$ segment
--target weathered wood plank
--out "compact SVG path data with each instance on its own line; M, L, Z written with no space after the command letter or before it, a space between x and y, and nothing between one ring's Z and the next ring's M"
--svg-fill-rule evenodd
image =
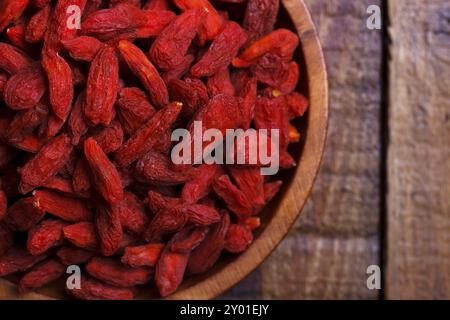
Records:
M425 1L419 0L397 0L389 2L392 43L391 51L392 59L390 67L390 144L388 160L389 178L388 217L387 298L400 299L450 299L450 293L450 89L450 3L446 0Z
M307 0L322 40L328 67L330 87L330 121L328 145L321 172L309 202L295 228L261 269L263 298L314 299L377 299L380 292L368 290L366 285L368 265L379 264L379 230L380 176L380 127L382 36L380 31L371 31L365 28L365 14L367 6L381 2L372 0L357 1L349 0Z

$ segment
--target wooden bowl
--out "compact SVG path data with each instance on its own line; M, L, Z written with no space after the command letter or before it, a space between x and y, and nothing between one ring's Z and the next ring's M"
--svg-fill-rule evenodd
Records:
M321 46L314 26L307 8L302 0L282 0L283 8L281 14L281 26L297 30L301 40L301 47L297 56L302 73L302 83L299 89L309 97L310 107L306 117L295 124L299 127L303 136L301 145L296 145L290 150L297 160L298 166L295 170L284 173L283 178L285 184L282 190L275 200L262 213L263 226L256 236L254 242L247 251L238 256L226 256L211 270L204 275L192 277L185 280L179 290L167 299L212 299L225 292L244 278L261 264L271 253L286 235L291 227L298 217L310 193L320 165L325 145L328 117L328 87L326 69ZM32 293L24 295L18 295L16 286L10 282L0 279L0 299L45 299L64 298L61 290L63 283L44 289L38 293ZM137 298L147 299L157 297L156 292L139 294Z

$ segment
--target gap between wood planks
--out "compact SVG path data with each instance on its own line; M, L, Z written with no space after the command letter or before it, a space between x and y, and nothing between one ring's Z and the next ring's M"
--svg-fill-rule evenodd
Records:
M379 238L379 260L381 272L382 285L379 296L381 300L385 299L386 276L387 260L387 248L388 244L387 237L387 230L388 212L387 208L388 178L388 161L389 131L388 119L389 109L389 99L390 95L389 76L390 49L391 41L389 34L389 29L390 25L388 0L381 0L382 10L382 46L381 81L381 95L380 118L380 205Z

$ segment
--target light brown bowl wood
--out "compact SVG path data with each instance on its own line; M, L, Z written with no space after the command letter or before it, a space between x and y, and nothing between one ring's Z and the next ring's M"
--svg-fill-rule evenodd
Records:
M225 257L213 269L204 275L187 279L175 294L168 299L212 299L226 291L243 279L266 259L286 235L293 224L298 217L309 195L320 165L325 145L328 119L328 87L326 71L322 49L314 26L307 8L302 0L282 0L285 9L292 21L292 28L296 29L301 39L302 49L298 62L305 69L302 75L302 82L307 77L306 87L301 90L309 96L310 106L306 119L299 124L303 137L303 143L300 150L292 150L297 157L298 166L296 170L284 174L285 187L274 202L263 213L263 227L248 250L238 257ZM20 296L17 292L16 286L8 281L0 280L0 299L46 299L63 298L61 288L63 284L45 289L39 293L32 293ZM157 294L153 293L141 293L137 298L156 298Z

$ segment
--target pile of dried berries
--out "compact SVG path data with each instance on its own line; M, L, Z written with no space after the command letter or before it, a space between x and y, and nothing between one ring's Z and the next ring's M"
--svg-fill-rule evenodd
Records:
M299 67L292 59L299 42L297 35L286 29L274 30L280 0L225 0L212 3L205 0L141 0L1 0L0 9L0 88L0 277L17 274L21 276L18 286L21 292L35 290L66 275L66 266L75 264L83 267L82 289L66 290L78 299L132 299L135 286L149 286L154 282L163 297L175 292L185 276L207 272L217 261L224 251L235 254L243 252L252 243L254 230L261 224L257 215L279 190L282 182L262 177L258 165L175 165L170 161L171 133L174 128L191 128L193 120L202 120L204 128L233 129L280 129L280 167L286 169L296 164L287 151L288 145L299 141L300 135L290 123L292 119L303 115L307 107L307 100L295 91L299 78ZM81 13L81 28L76 28L77 13Z

